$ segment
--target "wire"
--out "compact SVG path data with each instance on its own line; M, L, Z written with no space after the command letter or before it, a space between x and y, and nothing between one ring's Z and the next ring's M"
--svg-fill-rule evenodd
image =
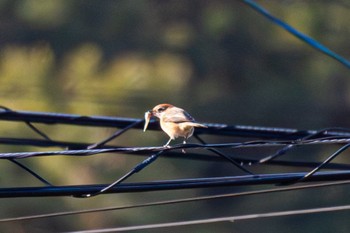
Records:
M10 158L7 160L15 164L33 176L44 184L50 186L52 186L53 185L41 176L28 167L12 158ZM47 141L52 141L51 138L37 128L32 124L29 122L25 122L26 125L32 130L43 138Z
M207 144L199 135L194 134L201 144L178 144L171 147L133 147L105 146L106 143L126 132L130 129L141 127L142 119L99 117L95 117L64 114L14 111L4 107L0 111L0 120L21 121L25 123L36 133L45 140L31 139L1 139L6 143L24 143L42 146L50 146L69 147L65 150L41 151L28 152L0 153L0 159L8 159L13 162L17 159L21 159L39 156L54 156L58 155L73 156L87 156L106 153L141 154L150 156L125 174L125 175L108 185L74 186L70 187L54 186L50 183L33 171L18 162L14 162L49 187L40 191L35 188L11 189L1 189L1 197L10 197L9 192L18 192L12 196L21 195L28 195L28 191L33 191L37 196L68 195L79 197L89 197L105 193L132 191L157 190L187 188L194 188L219 185L244 185L273 183L278 184L292 182L312 175L313 179L307 181L335 179L345 179L348 173L332 173L320 178L323 173L313 174L325 166L336 156L345 150L341 150L321 164L292 161L293 162L284 162L285 165L301 166L315 166L311 173L287 174L283 177L279 174L273 174L269 177L263 174L255 174L246 169L243 164L253 164L254 160L246 160L242 159L240 164L236 158L222 153L219 149L226 149L276 147L283 147L271 156L260 159L259 163L266 162L273 164L284 164L283 161L272 161L273 159L286 153L295 147L308 145L331 144L350 144L350 129L344 128L330 128L319 130L300 130L246 126L230 126L219 124L208 124L210 127L201 133L220 135L244 135L248 137L260 137L264 139L258 140L228 143ZM175 180L162 187L165 183L161 184L154 183L147 187L128 186L120 184L133 174L143 169L158 158L161 153L168 154L185 149L197 150L202 149L210 151L229 161L243 171L249 174L248 176L234 177L235 182L229 181L206 180L208 184L199 179L194 180L190 184L183 180L179 183ZM90 125L95 126L106 126L113 122L114 126L123 127L107 138L97 143L92 144L53 141L44 133L34 126L32 122L38 123ZM345 164L331 164L333 168L349 169Z
M91 144L85 143L72 142L56 141L49 141L38 139L14 138L0 138L0 144L15 145L33 146L40 147L58 147L67 148L67 150L78 150L87 148ZM163 156L166 158L184 159L219 162L223 162L227 161L219 157L200 153L196 153L193 151L187 152L185 157L183 153L175 151L169 151ZM285 166L306 167L315 167L320 164L316 162L311 162L303 161L301 162L293 160L294 161L282 160L270 160L262 162L271 165ZM233 158L238 162L242 164L255 165L259 165L261 160L240 157L236 155ZM350 169L350 165L338 163L333 163L331 164L327 164L327 168L340 169ZM125 147L114 145L103 145L101 149L121 148L125 148ZM134 155L143 156L149 156L148 152L139 151L132 154Z
M132 147L106 146L105 144L124 133L133 128L140 129L141 119L85 116L54 113L39 113L19 111L15 111L1 106L0 119L4 120L24 122L35 132L46 140L30 140L26 142L43 146L59 146L66 145L69 149L60 151L34 152L0 153L0 158L7 159L31 174L48 187L18 188L0 189L0 196L7 192L12 193L12 197L29 193L41 196L72 195L76 197L90 197L104 193L121 192L125 191L134 192L188 188L193 188L235 185L270 184L276 184L295 180L299 181L310 181L349 179L350 175L349 171L323 172L317 172L326 165L350 146L350 133L348 129L343 132L338 131L334 132L302 131L291 129L259 127L251 126L230 126L222 124L207 124L209 129L198 129L195 133L202 134L215 135L238 136L245 138L255 138L264 139L268 141L250 141L239 143L207 144L197 135L194 136L204 145L193 144L179 145L166 149L159 147ZM38 174L21 163L15 160L37 156L65 155L80 156L87 156L102 153L116 153L141 154L154 153L123 176L109 185L72 186L68 187L54 186ZM181 149L204 149L212 152L222 157L250 175L219 178L211 178L189 179L129 184L120 184L135 173L140 171L153 162L164 152L171 153ZM245 159L233 158L218 150L223 148L284 147L271 155L257 161L260 163L279 164L272 160L285 154L295 147L316 144L339 144L345 144L310 172L306 173L259 174L255 175L237 161ZM112 127L121 128L108 138L89 146L85 143L55 142L47 135L34 126L33 123L58 124L65 124L100 127ZM350 209L348 205L319 208L284 211L197 220L191 221L175 222L129 227L125 227L87 231L83 232L98 232L121 231L150 229L229 221L236 221L263 218L348 210ZM281 20L273 16L266 10L252 0L244 0L244 2L276 24L314 48L350 68L350 62L312 38L298 31ZM249 195L301 189L302 185L298 187L287 187L223 195L156 202L114 208L131 208L165 204L171 204L199 200L208 200L213 198ZM149 129L158 130L159 126L155 124L151 124ZM12 143L24 143L24 140L12 139ZM331 184L348 184L350 181L340 181ZM64 215L68 213L57 213L50 216ZM297 165L311 166L309 162ZM94 210L84 210L79 213L86 213ZM308 189L317 185L306 185ZM103 211L111 210L110 206ZM323 187L327 184L317 184Z
M10 222L17 221L32 220L46 218L66 216L99 212L111 211L129 209L146 207L166 205L177 204L191 202L203 201L210 200L226 198L241 197L245 196L258 195L272 193L292 191L303 190L313 188L320 188L333 186L344 185L350 184L350 181L337 181L335 182L330 182L318 184L313 184L284 187L251 191L239 192L238 193L222 194L206 196L178 199L169 200L152 202L130 205L99 208L83 210L74 211L70 211L51 213L35 215L0 219L0 222Z
M107 192L117 185L124 181L125 180L129 177L145 168L146 167L150 164L154 162L164 151L160 151L152 155L137 165L131 170L123 176L114 182L98 191L98 192L79 195L78 195L74 197L86 198L93 197L101 194Z
M277 185L294 181L302 178L306 173L285 173L259 174L259 177L250 175L238 176L215 177L187 179L167 180L133 183L121 183L116 186L110 188L102 194L113 193L144 192L168 190L193 189L203 188L222 187L244 186L273 184ZM100 184L98 185L82 185L60 186L7 188L0 188L0 198L30 197L57 196L81 196L83 195L97 193L109 185L110 184ZM350 171L330 171L326 172L318 172L314 174L303 182L337 181L350 179Z
M278 217L310 214L331 212L340 211L350 210L350 205L342 205L340 206L334 206L319 208L314 208L294 210L262 213L259 213L244 215L233 216L227 217L211 218L195 220L187 221L170 222L166 223L152 224L136 226L125 227L109 228L90 230L75 231L71 232L79 233L116 232L126 231L141 230L161 228L174 227L194 225L214 223L223 222L235 222L245 220L249 220L265 218Z
M27 126L39 135L41 136L48 141L52 141L52 139L46 134L41 131L37 128L31 123L29 122L25 122Z
M87 147L92 144L86 143L70 142L58 141L49 141L38 139L14 138L0 138L0 144L13 145L19 145L41 147L58 147L67 148L67 150L76 150L88 148ZM175 150L173 151L168 151L164 154L164 158L170 158L190 160L196 160L214 162L227 162L224 160L220 157L200 153L196 153L193 151L187 151L185 157L182 152L178 152ZM265 164L282 166L307 167L316 167L320 164L317 162L298 161L278 160L269 160L263 163ZM234 155L234 159L239 163L251 166L252 165L260 165L259 160L241 157ZM327 168L338 169L350 169L350 165L338 163L333 163L331 164L327 164ZM102 145L101 149L121 148L125 148L125 147L114 145ZM132 155L143 156L149 156L148 152L139 151L132 154Z
M346 145L341 147L341 148L331 155L324 161L315 168L300 179L297 180L291 183L286 183L285 185L303 181L304 180L311 176L318 171L323 167L328 164L341 153L350 147L350 144L346 144ZM296 145L291 144L282 148L282 149L271 155L261 159L258 162L259 164L268 162L272 160L285 154L296 146ZM343 130L348 131L347 129L331 128L327 128L316 132L315 134L311 134L299 140L300 141L304 141L319 136L328 131L335 130Z
M80 156L85 155L90 155L104 153L129 153L150 152L154 152L163 150L168 151L183 149L198 149L233 148L243 148L266 147L274 147L287 145L292 144L304 145L327 144L350 143L350 138L338 138L330 137L332 138L317 139L307 140L298 142L294 141L279 141L263 140L242 142L230 143L204 144L177 144L171 147L129 147L118 147L112 148L92 149L71 150L51 151L27 152L0 153L0 159L4 159L13 158L20 159L32 157L43 156L68 155Z
M139 120L134 122L120 130L115 132L114 134L109 137L105 139L100 142L94 144L87 147L88 149L92 149L99 148L104 145L108 142L121 135L126 132L130 129L144 122L144 120Z
M341 153L346 150L350 147L350 144L346 144L346 145L342 147L334 153L331 155L318 166L308 173L302 178L298 181L302 181L306 179L314 174L327 164L329 163Z
M26 166L19 162L15 160L10 158L11 159L7 159L10 161L23 169L29 173L40 181L44 184L50 186L52 186L52 184L48 181Z
M271 155L266 157L259 160L259 163L265 163L272 160L285 154L292 149L295 148L296 144L290 144L277 151L277 152ZM321 138L324 133L334 130L350 132L349 131L348 129L340 128L324 128L326 129L319 130L312 134L310 134L300 139L297 140L299 141L303 141L314 138L317 138L317 136L321 136Z
M243 0L243 2L250 6L253 9L264 16L271 21L277 25L281 27L293 35L306 43L315 49L327 55L328 56L333 58L345 66L350 69L350 61L349 61L331 50L314 39L300 32L286 23L270 14L269 12L253 0Z
M212 148L209 148L208 150L222 157L231 163L238 168L246 173L252 175L256 175L250 171L237 162L236 160L217 150ZM204 140L199 137L198 135L194 135L196 139L202 143L204 145L206 144Z
M141 119L117 117L97 116L86 116L71 114L40 112L16 111L4 107L0 107L0 120L50 124L64 124L99 127L105 127L124 128L140 120ZM246 126L240 125L230 126L226 124L214 123L205 123L209 128L197 128L195 133L213 135L238 136L248 138L258 138L273 139L278 138L282 140L297 140L310 134L314 134L318 131L312 130L301 130L286 128L267 127L255 126ZM333 131L335 132L325 132L322 136L345 136L350 137L350 132ZM148 128L151 130L159 130L159 126L155 122L151 122ZM142 129L142 126L138 124L132 127L136 129Z

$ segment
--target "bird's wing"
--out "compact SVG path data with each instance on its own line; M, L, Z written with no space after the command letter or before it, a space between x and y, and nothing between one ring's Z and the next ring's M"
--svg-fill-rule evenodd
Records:
M170 108L172 109L168 109L169 112L166 112L169 114L167 114L163 117L163 121L168 122L180 123L183 122L193 122L194 120L194 118L188 113L182 109L180 108Z

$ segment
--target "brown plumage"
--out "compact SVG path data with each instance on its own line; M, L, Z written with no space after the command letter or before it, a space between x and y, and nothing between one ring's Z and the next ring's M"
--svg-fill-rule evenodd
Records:
M151 110L147 111L145 114L145 120L144 131L146 131L149 122L152 116L159 118L161 127L164 132L170 137L169 141L164 145L165 147L169 145L170 141L175 139L179 137L184 137L184 143L186 143L186 140L193 135L194 127L198 127L207 128L205 125L195 122L194 118L188 113L184 110L180 108L174 106L170 104L160 104L156 106Z

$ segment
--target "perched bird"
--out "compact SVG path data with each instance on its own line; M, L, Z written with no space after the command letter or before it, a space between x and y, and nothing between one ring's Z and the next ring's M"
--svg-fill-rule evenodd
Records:
M152 116L159 118L161 127L164 132L170 137L169 141L163 147L167 147L171 141L179 137L183 137L184 139L183 143L185 144L187 139L192 136L194 131L194 127L198 127L207 128L207 126L196 122L192 116L184 110L180 108L174 106L170 104L160 104L156 106L151 110L150 110L145 113L145 120L144 131L146 131L147 127Z

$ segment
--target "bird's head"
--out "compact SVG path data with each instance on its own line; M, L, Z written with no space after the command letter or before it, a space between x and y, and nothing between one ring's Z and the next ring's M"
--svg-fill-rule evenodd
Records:
M161 118L164 113L165 113L167 109L174 107L173 105L169 104L160 104L156 106L151 110L152 115L156 117Z
M160 119L161 119L163 114L165 113L167 109L174 107L173 105L164 103L166 104L160 104L154 107L153 109L146 112L145 113L145 123L143 132L144 130L145 132L147 128L150 120L152 116L154 116Z

